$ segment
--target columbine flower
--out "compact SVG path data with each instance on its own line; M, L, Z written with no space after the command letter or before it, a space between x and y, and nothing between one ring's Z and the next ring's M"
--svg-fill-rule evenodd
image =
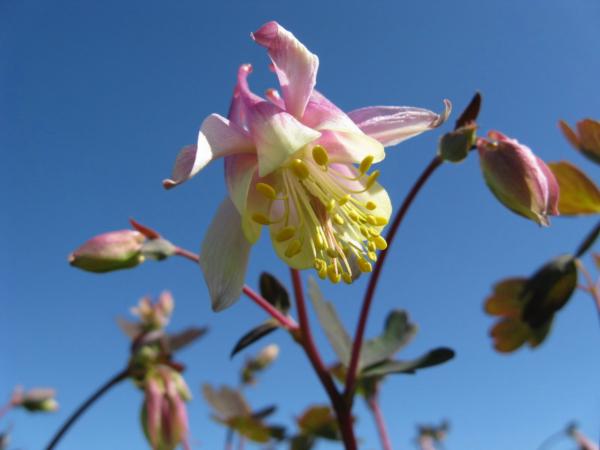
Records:
M346 114L314 89L319 61L294 35L275 22L269 22L251 36L256 42L267 49L281 86L282 96L274 89L267 90L265 99L250 91L247 81L252 66L245 64L240 67L228 118L213 113L203 121L197 144L183 148L177 158L172 177L163 183L166 188L174 187L192 177L213 160L224 157L226 178L230 196L222 205L205 238L201 254L201 263L213 301L213 307L218 310L225 308L238 298L242 288L250 245L257 241L262 226L268 226L276 253L290 266L297 269L315 268L319 276L336 283L342 280L349 283L361 272L369 272L377 250L385 249L387 243L379 234L391 215L391 204L387 193L377 182L379 170L370 171L371 166L384 159L384 146L391 146L444 123L451 105L446 101L446 111L441 116L424 109L405 107L372 107L359 109Z
M532 220L543 226L549 226L548 216L559 214L558 208L559 188L556 178L546 164L532 152L530 148L496 131L491 131L487 134L492 141L479 138L477 143L482 171L486 182L492 192L500 202L516 213Z

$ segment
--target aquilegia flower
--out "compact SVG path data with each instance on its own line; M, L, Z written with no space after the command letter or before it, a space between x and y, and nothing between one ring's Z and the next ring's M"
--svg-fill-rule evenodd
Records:
M183 148L177 158L171 179L164 180L164 188L171 188L192 177L213 160L224 157L226 179L230 196L222 205L207 234L202 247L201 263L216 311L223 309L235 301L241 293L250 245L256 242L263 226L268 226L276 253L290 266L297 269L315 268L319 276L336 283L342 280L349 283L361 272L371 272L371 262L376 260L376 250L385 249L387 244L380 234L391 214L391 204L387 193L377 182L379 170L370 171L371 166L384 158L384 146L394 145L443 123L449 114L450 104L446 101L446 110L441 116L425 109L406 107L368 107L345 113L314 89L319 61L294 35L275 22L269 22L251 35L256 42L267 49L283 95L272 89L267 90L265 99L250 91L247 81L252 66L241 65L228 117L212 114L203 121L197 144Z

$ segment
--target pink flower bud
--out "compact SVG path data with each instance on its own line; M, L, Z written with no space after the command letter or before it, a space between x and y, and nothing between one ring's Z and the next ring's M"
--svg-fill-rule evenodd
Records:
M122 230L105 233L97 236L89 240L69 255L69 263L74 266L87 271L99 273L134 267L143 262L144 258L141 252L142 245L146 239L140 232L132 230Z
M43 388L36 388L25 391L21 387L17 387L14 391L11 400L11 405L14 407L19 407L31 412L53 412L58 410L59 405L55 398L55 392L53 389Z
M145 383L145 400L142 410L142 423L147 439L154 450L173 450L180 444L189 449L188 440L188 419L185 401L189 400L189 390L180 374L168 366L159 366L156 371L149 375Z
M481 138L477 142L481 166L486 183L498 200L514 212L532 220L543 226L549 226L548 215L558 215L558 204L559 188L555 177L545 163L532 152L530 148L496 131L487 133L491 141Z

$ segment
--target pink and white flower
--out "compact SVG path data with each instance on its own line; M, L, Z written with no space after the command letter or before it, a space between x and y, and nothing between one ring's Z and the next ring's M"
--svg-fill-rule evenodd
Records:
M319 276L336 283L342 280L349 283L361 272L369 272L377 252L387 245L380 232L390 218L392 207L386 191L377 182L379 170L369 171L372 165L385 159L384 147L394 145L442 124L450 113L450 103L446 101L444 113L440 115L421 108L382 106L362 108L346 114L315 89L319 59L288 31L275 22L269 22L251 35L255 42L267 49L281 88L281 94L270 88L264 98L252 93L246 80L252 69L248 63L240 67L228 118L213 113L204 120L196 144L183 148L177 158L172 177L163 182L165 188L171 188L188 180L213 160L224 158L229 196L221 206L202 245L201 262L215 310L221 310L232 304L241 294L250 246L258 240L262 226L268 226L276 253L290 266L297 269L315 268Z

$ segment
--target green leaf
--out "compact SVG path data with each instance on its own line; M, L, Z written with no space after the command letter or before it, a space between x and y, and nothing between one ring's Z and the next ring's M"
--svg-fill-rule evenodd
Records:
M291 306L289 295L285 287L272 275L266 272L263 272L260 277L259 282L259 289L262 296L276 308L285 314L288 312Z
M308 285L308 292L316 311L319 322L324 330L327 337L341 363L347 366L350 359L352 344L351 340L339 318L332 303L325 300L316 282L313 278L309 278Z
M417 327L409 322L408 316L406 312L401 310L395 310L390 313L386 319L384 331L382 335L376 338L366 341L363 345L360 356L359 365L359 370L373 365L388 359L410 342L416 333Z
M316 440L314 436L306 435L297 435L292 438L290 442L290 450L311 450L314 446Z
M303 435L315 436L331 440L339 440L341 435L338 423L332 410L328 405L317 405L309 408L296 420Z
M231 358L240 351L274 331L279 328L279 324L273 319L269 319L257 327L256 327L251 330L240 338L234 347L230 355Z
M265 443L269 441L271 437L271 430L258 419L248 416L241 417L235 417L228 420L226 422L229 426L242 436L253 442L261 443Z
M525 285L521 296L525 303L522 315L522 319L530 326L534 328L544 325L559 310L568 302L577 285L577 270L574 257L570 255L562 255L547 263L530 278Z
M408 361L385 361L367 368L361 372L361 377L383 376L396 373L403 373L412 374L421 369L441 364L446 362L454 357L455 352L448 348L443 347L435 349L416 359Z
M217 414L221 420L227 421L231 418L251 415L251 410L246 401L239 391L229 388L225 386L218 390L213 389L211 385L205 384L203 387L203 394L206 400L211 406Z
M207 331L206 327L201 328L199 327L190 327L179 333L171 334L167 336L167 340L169 351L173 353L178 351L189 345L204 335Z
M566 161L562 161L547 164L554 174L560 187L559 201L558 208L561 215L584 215L600 213L600 191L596 185L583 171L573 164Z

